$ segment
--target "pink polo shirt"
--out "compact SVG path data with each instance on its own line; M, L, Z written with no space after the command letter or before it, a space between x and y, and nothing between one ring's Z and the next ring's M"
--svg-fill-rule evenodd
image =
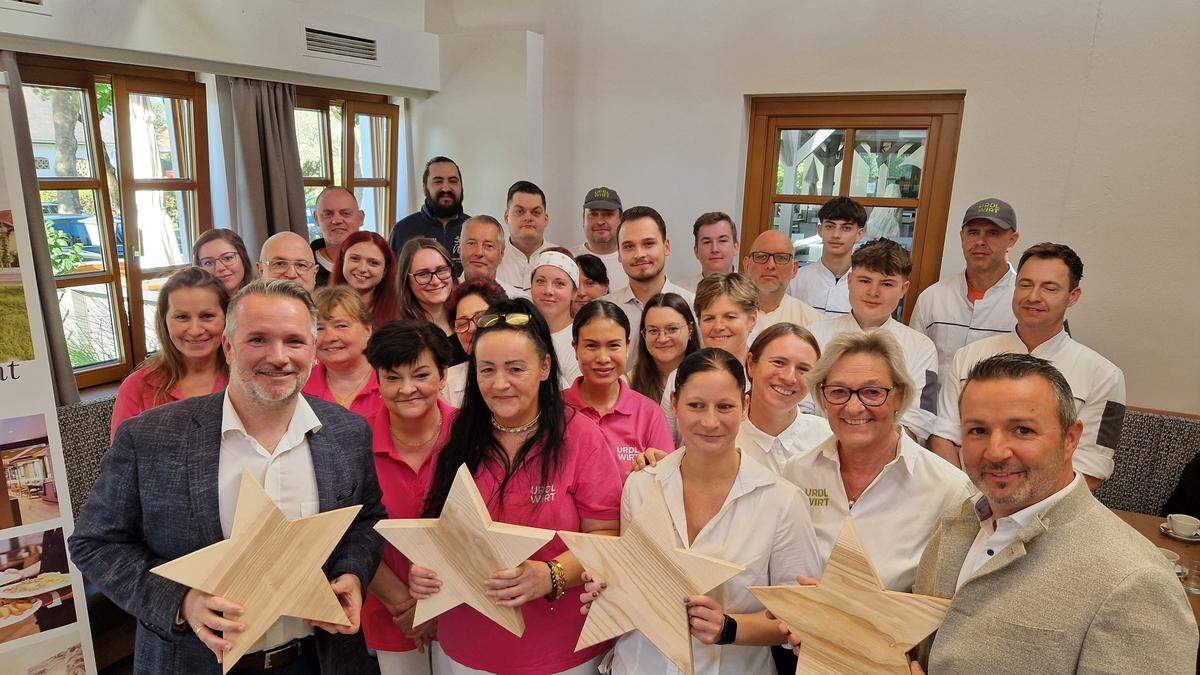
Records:
M673 437L660 404L631 389L623 378L619 380L619 393L613 408L602 414L584 402L580 389L583 377L579 377L562 395L565 403L574 407L598 424L612 446L623 477L627 477L632 469L633 458L650 447L669 453L675 449Z
M383 406L380 396L376 371L372 369L366 384L354 399L348 409L353 412L369 419ZM336 404L337 402L327 383L325 374L326 368L319 362L315 362L308 380L302 389L302 393Z
M568 407L563 452L558 466L546 485L541 483L539 463L530 461L515 474L507 485L502 505L495 500L504 469L493 463L482 464L475 474L475 481L495 521L555 530L580 531L581 518L618 521L620 516L621 474L605 436L592 420ZM559 673L601 655L609 646L609 642L574 652L584 621L576 588L552 603L541 597L521 607L525 625L524 637L518 638L464 604L454 608L439 616L438 639L445 653L458 664L489 672L522 675ZM532 556L532 560L549 561L567 550L558 536Z
M424 500L431 481L439 452L448 437L450 424L457 410L439 399L437 403L442 417L442 425L433 450L416 472L397 456L391 436L388 409L383 405L368 419L373 438L374 463L382 495L382 502L390 519L419 518L423 510ZM370 648L381 651L400 652L412 650L415 646L394 623L384 604L374 595L368 592L363 606L361 623L367 644ZM407 584L411 562L390 544L385 542L381 561Z
M157 406L187 398L176 386L168 392L165 400L158 400L157 395L157 384L160 380L158 375L152 373L152 366L145 366L136 370L121 382L114 405L110 426L110 439L115 438L115 434L121 422ZM217 373L212 394L223 390L228 382L223 374Z

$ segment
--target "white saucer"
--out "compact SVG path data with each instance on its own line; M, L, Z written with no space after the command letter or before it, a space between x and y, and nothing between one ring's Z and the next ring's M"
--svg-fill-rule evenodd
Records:
M1164 521L1164 522L1160 524L1159 528L1162 533L1170 537L1181 541L1190 542L1200 542L1200 532L1190 537L1187 537L1177 534L1170 529L1168 523Z

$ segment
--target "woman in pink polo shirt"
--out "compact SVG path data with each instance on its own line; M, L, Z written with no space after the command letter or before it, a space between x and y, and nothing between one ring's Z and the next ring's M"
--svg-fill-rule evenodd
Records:
M316 361L302 393L332 402L369 419L381 406L378 377L363 353L373 332L372 316L356 292L349 287L340 285L320 288L313 297L318 311L318 331L316 345Z
M674 443L662 409L656 402L631 389L622 378L628 358L630 326L626 315L616 304L600 299L585 304L575 316L572 328L574 346L582 374L563 394L564 401L596 422L606 434L615 450L618 463L624 475L628 474L637 455L651 448L669 452L674 449Z
M170 402L222 391L228 379L228 369L221 346L229 297L220 281L200 267L189 267L172 274L161 288L155 314L155 331L160 349L121 383L114 405L110 426L110 437L114 437L121 422L151 408Z
M425 517L437 517L444 505L457 468L465 463L472 473L492 517L497 521L556 530L617 534L620 512L621 474L605 436L592 420L563 404L558 385L559 367L546 321L528 300L516 299L497 304L478 319L465 398L439 458L426 503ZM520 608L526 628L520 639L463 604L446 612L438 618L438 640L443 652L434 654L434 669L440 673L490 672L511 674L594 673L607 644L574 651L583 624L578 593L567 590L580 584L581 566L558 537L514 569L498 570L486 582L488 593L499 605ZM429 597L440 589L437 571L413 566L410 577L411 593L420 600Z
M455 409L439 399L451 355L440 330L425 321L403 320L387 323L370 337L365 355L377 375L383 405L368 420L372 430L376 472L389 518L415 518L421 515L439 451L445 443ZM417 627L412 626L416 602L408 589L409 562L396 548L385 542L381 564L369 586L362 612L362 624L367 645L377 651L381 674L426 675L431 672L431 644L436 628L436 620Z

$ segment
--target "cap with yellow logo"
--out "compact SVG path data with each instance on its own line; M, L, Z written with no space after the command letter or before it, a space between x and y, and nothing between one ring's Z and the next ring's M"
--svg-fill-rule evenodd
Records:
M622 207L620 198L616 191L606 187L597 187L590 190L585 197L583 208L588 209L603 209L620 211Z
M967 209L962 220L962 225L966 226L971 220L987 220L1005 229L1016 230L1016 219L1015 212L1009 204L996 198L988 198L977 202Z

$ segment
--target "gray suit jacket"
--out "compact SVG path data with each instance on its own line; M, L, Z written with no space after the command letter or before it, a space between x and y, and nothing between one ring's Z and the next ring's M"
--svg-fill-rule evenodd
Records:
M122 423L102 463L100 477L92 490L69 541L71 557L90 582L138 620L135 650L135 670L140 673L220 673L213 655L190 630L176 634L171 628L187 587L148 572L151 568L222 540L218 501L218 471L223 392L156 407ZM322 512L357 504L364 506L323 568L330 579L347 572L359 576L365 592L379 564L383 541L372 527L386 515L374 468L370 430L364 419L328 402L307 398L323 427L308 437ZM361 634L332 636L317 629L318 649L323 673L351 673L378 672L373 660L367 655Z
M1198 628L1184 590L1165 559L1149 541L1105 508L1081 482L1022 530L1013 544L992 558L955 594L955 586L964 561L981 525L971 500L947 512L940 520L919 564L914 592L953 599L942 627L920 647L920 660L931 675L942 673L1195 673Z

